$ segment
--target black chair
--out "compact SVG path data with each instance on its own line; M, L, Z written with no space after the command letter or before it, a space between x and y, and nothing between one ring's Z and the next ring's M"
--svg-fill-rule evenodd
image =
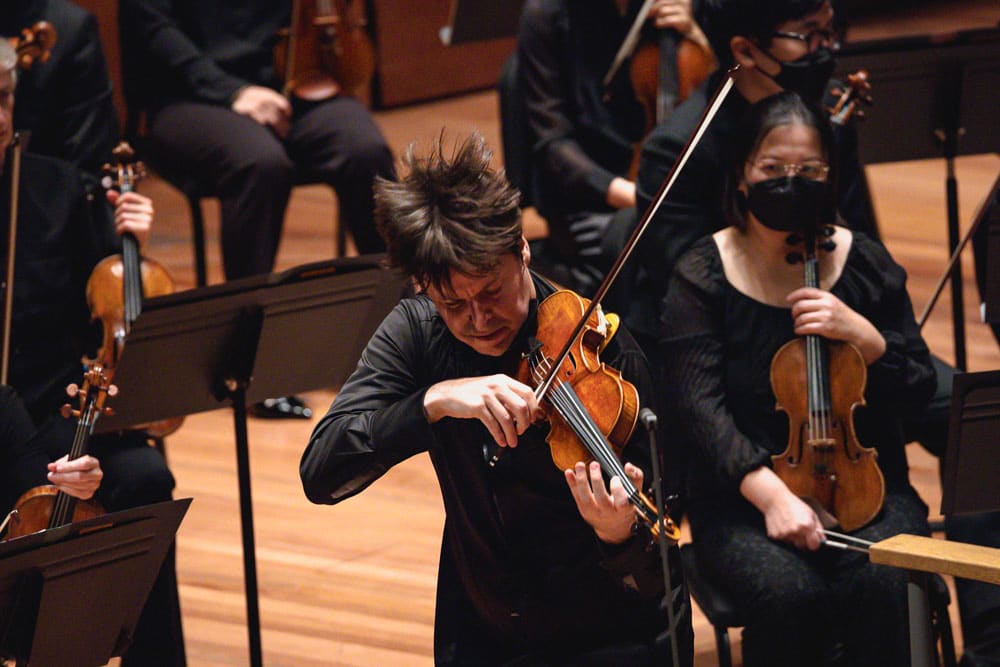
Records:
M719 667L733 667L728 632L729 628L744 627L746 623L724 591L700 573L696 551L690 543L681 546L681 558L685 579L691 594L713 627L715 634ZM941 576L934 574L931 578L930 602L931 608L931 628L933 635L940 644L940 652L937 658L940 667L956 667L957 661L948 608L951 600L947 585Z
M537 202L534 192L531 159L533 136L527 122L527 114L520 88L517 51L507 58L502 67L497 83L501 136L505 171L508 179L522 194L521 207L534 206Z

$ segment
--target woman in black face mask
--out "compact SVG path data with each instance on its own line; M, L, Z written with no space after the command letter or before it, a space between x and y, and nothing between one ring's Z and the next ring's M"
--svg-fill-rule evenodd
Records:
M887 492L880 512L854 535L874 542L902 532L927 535L926 507L909 484L899 417L909 408L923 404L935 388L929 351L921 338L905 287L905 274L879 243L837 224L832 194L836 169L830 162L830 132L826 121L794 93L784 92L754 104L737 138L725 203L731 226L701 240L678 263L664 304L662 342L670 415L687 456L688 514L695 548L704 574L729 593L747 622L743 637L744 665L909 665L905 572L870 564L865 555L821 548L825 532L815 511L791 491L772 469L771 457L784 451L788 441L787 416L777 411L769 376L773 355L786 341L808 334L853 343L867 364L866 408L854 413L858 441L876 449ZM808 230L818 230L824 248L818 252L818 288L803 288L802 237Z

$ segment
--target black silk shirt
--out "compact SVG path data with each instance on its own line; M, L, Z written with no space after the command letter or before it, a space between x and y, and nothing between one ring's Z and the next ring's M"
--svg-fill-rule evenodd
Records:
M516 448L504 451L495 469L487 466L482 449L490 435L478 420L445 419L431 426L423 415L423 396L430 385L448 379L512 372L532 323L531 316L506 357L483 357L452 336L426 295L402 300L370 339L357 367L314 432L299 467L307 496L314 502L336 504L360 492L396 464L418 453L428 452L440 484L446 515L439 573L434 655L439 663L496 664L527 653L560 656L621 643L649 644L665 627L665 616L656 607L663 585L656 552L647 550L642 534L618 546L603 545L580 516L561 472L553 463L540 426L523 433ZM651 404L650 380L644 357L627 332L620 330L600 357L637 386L642 406ZM649 471L646 433L638 426L622 457ZM539 299L552 292L551 286L534 276Z

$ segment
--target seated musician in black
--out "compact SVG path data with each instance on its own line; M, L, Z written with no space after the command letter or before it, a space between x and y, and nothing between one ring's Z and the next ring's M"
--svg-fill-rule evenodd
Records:
M359 364L312 435L299 467L305 491L312 502L336 504L361 492L395 464L427 451L437 474L447 515L439 570L435 630L436 664L669 665L666 613L659 608L665 580L648 530L639 526L619 476L606 483L597 464L578 462L563 471L554 466L532 388L515 379L521 354L536 331L538 304L555 290L529 269L530 251L522 233L519 193L489 167L491 153L475 134L450 153L440 142L426 159L407 154L408 174L397 184L382 180L376 184L376 211L391 264L413 280L421 292L400 302L369 341ZM653 392L644 357L624 328L617 330L600 357L637 387L641 405L651 405ZM625 472L640 490L649 458L647 435L638 426L622 452ZM692 660L692 634L687 596L678 594L678 651L684 665ZM495 467L487 465L485 443L498 446L502 453ZM672 586L682 581L673 547Z
M18 92L19 101L15 114L15 127L26 141L27 149L34 153L63 159L96 175L100 174L101 166L111 159L111 151L119 140L118 116L113 101L112 86L100 39L97 20L92 14L69 0L9 0L0 14L0 35L15 36L40 21L47 21L55 29L56 39L46 60L35 60L30 68L19 73Z
M836 174L831 133L826 120L794 93L783 92L754 104L737 137L726 181L725 204L732 225L700 240L680 259L663 306L664 386L670 387L670 417L689 452L687 513L703 574L729 591L746 625L743 636L743 659L746 666L817 665L909 665L905 570L870 564L867 555L821 548L825 538L820 511L797 496L772 466L772 456L783 453L788 443L788 418L775 410L776 397L770 382L772 359L782 344L800 335L854 344L867 368L866 406L853 419L861 445L877 450L877 465L884 477L884 500L875 518L851 534L874 542L901 533L928 535L927 508L909 483L900 421L907 407L927 400L935 386L929 352L919 333L905 285L906 275L881 245L863 233L835 224L833 188ZM803 263L787 261L789 253L803 253L804 220L829 232L833 247L818 252L818 287L804 287ZM870 510L878 510L878 493L858 494L875 501ZM805 371L799 381L805 393Z
M154 212L150 199L133 191L122 195L112 192L97 200L93 184L85 185L90 175L61 160L24 153L21 158L15 263L9 383L22 398L42 441L52 444L46 453L51 461L61 458L71 448L76 423L59 415L59 408L67 402L66 385L83 381L82 356L93 355L100 343L100 327L91 325L85 290L87 280L97 261L120 250L118 234L131 231L142 242L148 235ZM88 451L101 462L104 477L96 498L107 510L114 511L171 499L174 479L160 453L148 445L144 431L93 436ZM157 578L123 665L184 665L185 661L172 551ZM13 114L16 77L15 54L6 40L0 40L0 152L4 173L12 167L6 155L13 136ZM0 208L0 220L5 230L10 223L7 201Z

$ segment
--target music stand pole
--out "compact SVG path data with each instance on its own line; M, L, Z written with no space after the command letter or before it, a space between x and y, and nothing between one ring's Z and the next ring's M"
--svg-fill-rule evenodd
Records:
M941 144L946 164L946 177L947 223L949 242L949 254L953 253L960 244L958 197L958 188L955 170L955 158L958 153L958 141L963 131L959 122L959 113L962 88L962 68L958 65L947 79L948 92L943 97L948 101L944 106L942 117L942 127L936 130L935 134ZM952 308L955 365L961 372L966 370L966 360L963 283L961 268L961 263L957 262L952 268L950 280Z
M251 667L262 667L262 649L255 551L255 542L250 472L246 401L263 324L263 311L258 307L244 309L238 321L237 332L219 393L225 392L233 408L241 521L242 544L243 548L249 655Z

